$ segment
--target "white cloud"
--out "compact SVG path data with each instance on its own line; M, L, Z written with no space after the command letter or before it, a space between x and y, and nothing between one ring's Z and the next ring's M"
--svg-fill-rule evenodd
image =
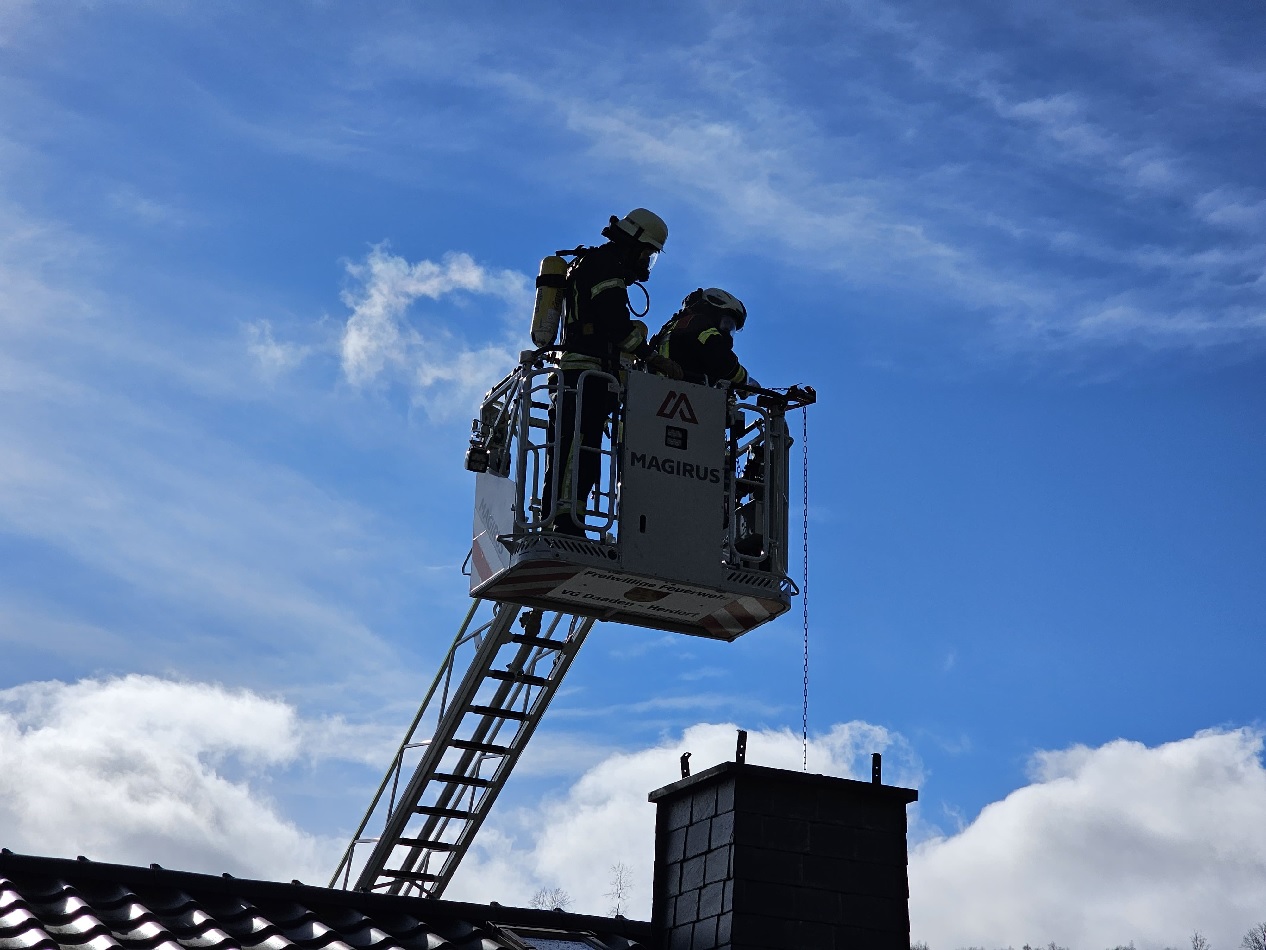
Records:
M1195 928L1212 938L1215 946L1232 946L1261 913L1260 896L1266 888L1266 773L1261 764L1262 734L1247 729L1203 732L1192 738L1154 748L1122 740L1095 749L1079 746L1033 756L1032 783L984 809L973 822L959 822L956 834L932 836L912 808L911 907L915 938L929 941L935 950L1055 941L1082 950L1133 943L1142 950L1180 945ZM446 897L522 903L540 886L560 886L574 897L573 910L606 912L610 866L619 860L634 869L633 916L649 915L654 807L646 802L646 793L676 779L679 753L691 750L695 771L733 757L734 726L699 724L648 749L612 755L591 768L566 791L533 807L494 813ZM901 737L869 724L839 724L811 743L811 771L864 778L871 750L888 752L887 782L918 787L918 763ZM748 761L798 771L801 763L800 737L786 731L751 733Z
M1094 749L1081 746L1036 754L1032 761L1032 784L985 808L969 826L956 835L931 839L913 849L910 866L913 935L940 950L967 945L1006 946L1053 941L1069 947L1093 948L1134 942L1142 950L1177 945L1198 928L1217 946L1234 947L1245 930L1263 915L1261 899L1266 890L1266 772L1261 763L1263 736L1256 730L1209 731L1153 748L1122 739Z
M1134 942L1141 950L1177 945L1198 928L1218 946L1232 946L1261 915L1260 897L1266 890L1266 782L1260 730L1213 730L1153 748L1124 740L1034 754L1029 785L992 804L953 834L920 839L928 830L912 809L911 910L914 936L939 949L1055 941L1068 947L1091 948ZM333 720L301 718L287 703L242 690L134 675L118 679L31 683L0 692L0 844L13 850L196 870L320 882L344 841L303 830L285 817L262 790L285 770L332 761L385 762L390 753L380 731ZM446 897L524 904L540 886L561 886L573 896L575 910L604 913L611 866L621 861L633 870L632 917L649 915L654 811L646 793L677 779L679 755L689 750L695 772L734 757L735 726L702 723L639 751L607 753L567 788L529 806L495 810ZM922 769L904 738L878 726L852 721L811 739L808 764L811 772L865 778L871 751L886 752L886 782L918 787ZM803 753L799 735L768 729L749 736L748 761L798 771Z
M680 753L690 751L695 772L734 758L736 727L731 724L697 724L649 749L612 755L590 769L560 797L548 799L531 809L523 808L492 816L445 896L455 899L525 904L540 886L560 886L575 899L571 911L606 913L611 865L621 861L633 870L634 890L628 916L649 918L653 867L654 807L646 800L649 792L679 779ZM898 783L917 783L918 767L901 738L878 726L857 722L834 725L828 732L810 738L809 768L812 772L850 777L868 776L871 752L895 752L885 780ZM749 733L748 762L799 771L802 763L802 739L788 730L763 730Z
M517 355L512 341L525 335L508 327L504 316L491 326L474 327L473 338L491 342L470 343L457 337L446 323L409 312L421 297L434 301L457 294L491 296L505 304L513 318L529 319L531 299L527 277L512 270L493 271L480 265L465 253L448 253L437 263L426 259L412 264L382 244L374 246L364 260L347 264L347 272L354 282L341 296L351 312L345 323L340 347L341 363L345 376L353 385L364 386L381 379L404 382L428 410L441 414L458 409L471 410L488 384L513 366Z
M94 860L141 864L156 862L173 868L281 879L319 880L332 866L341 842L309 834L284 818L258 787L269 772L296 761L304 747L305 732L323 724L302 722L288 704L245 691L131 675L120 679L30 683L0 692L0 841L14 851L64 856L85 855Z

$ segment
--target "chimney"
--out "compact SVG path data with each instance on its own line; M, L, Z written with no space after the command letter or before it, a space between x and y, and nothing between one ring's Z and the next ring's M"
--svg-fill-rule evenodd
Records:
M654 791L648 798L657 805L652 921L661 950L840 950L909 950L906 805L917 800L916 790L737 763L724 763Z

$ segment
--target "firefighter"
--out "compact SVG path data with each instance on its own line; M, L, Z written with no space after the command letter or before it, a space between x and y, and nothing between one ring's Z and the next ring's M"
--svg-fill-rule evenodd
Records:
M681 379L679 367L647 345L647 326L633 317L627 290L628 286L648 279L652 265L668 237L665 222L651 211L638 207L619 220L613 215L601 233L608 241L598 247L577 249L577 257L567 273L564 292L566 300L561 342L560 381L550 414L548 438L554 450L547 455L542 502L542 519L548 521L552 514L555 532L584 537L584 508L600 477L603 427L618 407L618 396L609 390L609 380L602 376L581 377L588 370L619 377L621 356L638 357L660 374ZM573 499L581 506L581 513L572 513ZM574 443L579 414L579 445Z
M679 367L688 381L712 384L725 381L733 385L758 386L739 361L733 349L733 333L743 328L748 315L740 299L719 288L700 288L687 295L682 302L681 308L653 338L651 344L659 354L674 361Z

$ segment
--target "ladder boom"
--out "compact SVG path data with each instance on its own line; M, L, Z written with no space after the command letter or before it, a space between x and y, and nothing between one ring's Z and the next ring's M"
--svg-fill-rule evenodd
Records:
M330 883L346 888L355 872L357 890L437 897L444 891L534 732L595 619L476 600L458 632L436 679ZM421 749L411 777L400 791L407 756ZM357 844L374 846L358 871L354 868ZM471 626L482 605L492 605L492 619L481 625ZM456 687L452 678L462 657L474 650ZM380 821L382 830L378 837L365 837L366 830ZM419 740L433 720L430 737ZM514 632L517 620L523 632ZM382 801L389 785L392 793Z

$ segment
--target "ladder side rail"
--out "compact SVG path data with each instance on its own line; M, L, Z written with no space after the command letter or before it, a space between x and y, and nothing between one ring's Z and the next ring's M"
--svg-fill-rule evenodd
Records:
M490 811L492 806L525 748L534 734L567 671L596 620L591 617L572 617L572 628L565 648L559 652L550 676L551 685L538 693L531 709L531 717L523 723L511 747L511 752L502 758L494 774L494 784L485 790L475 817L468 822L458 841L458 849L449 852L438 874L440 879L429 892L432 897L440 897L454 874Z
M429 866L437 844L442 844L446 850L455 847L468 820L445 815L429 814L419 829L408 836L422 843L409 845L405 856L391 867L385 865L379 872L379 878L393 871L430 873ZM406 893L411 888L415 888L424 896L435 896L430 887L423 883L402 878L388 878L375 882L370 889L386 888L388 893L397 894ZM452 768L452 774L468 778L478 775L484 754L464 749L457 765ZM451 808L460 803L453 801L454 795L464 794L462 783L449 780L442 787L442 792L449 792L442 804L437 802L435 808ZM454 823L460 827L453 841L445 841L445 836ZM477 812L477 803L473 799L468 809L472 816ZM401 846L399 837L392 848Z
M485 705L493 712L484 713L469 737L472 742L486 743L496 739L507 718L495 711L513 711L521 695L527 710L533 684L520 681L502 681ZM507 666L508 670L532 673L539 661L549 654L556 654L565 647L566 640L559 640L557 646L535 646L529 643L521 644L514 659ZM475 750L463 750L456 765L449 768L446 774L463 778L479 777L479 771L484 761L497 756ZM432 807L449 809L468 787L472 798L471 811L476 809L474 798L475 786L450 780L441 787ZM422 827L414 837L420 841L438 843L454 818L433 814L428 815ZM412 871L420 857L429 861L426 845L412 848L399 870ZM543 639L550 639L555 634L562 614L554 617ZM539 623L525 625L526 632L535 638L539 635ZM423 788L415 805L427 797ZM473 706L464 711L474 712Z
M447 774L466 777L477 776L484 762L498 760L494 772L481 792L478 787L458 781L446 780L432 806L437 812L427 814L419 833L411 837L408 853L392 872L383 866L388 879L373 885L397 894L416 889L427 896L437 896L448 883L534 731L594 620L559 614L553 618L546 636L551 638L564 615L570 618L567 633L555 648L522 644L508 667L512 672L531 671L549 654L556 655L544 685L502 680L488 706L510 711L521 696L531 701L527 717L522 721L515 720L516 732L509 741L506 753L493 753L465 748ZM508 718L491 713L481 715L469 741L483 743L496 739ZM465 818L444 813L454 811L468 788L471 800ZM444 864L438 873L430 872L430 860L437 853L444 855ZM452 841L441 840L454 824L459 829ZM427 875L428 879L419 881L418 875ZM417 801L426 797L423 789Z
M460 632L446 658L443 670L444 676L444 685L440 700L437 716L442 717L447 709L453 671L455 669L457 648L473 642L476 652L482 644L484 635L498 622L498 613L502 608L498 602L479 600L476 604L487 602L493 604L493 616L487 621L476 627L468 633Z
M522 695L526 705L533 688L540 689L545 688L521 681L499 681L498 686L484 704L492 710L513 711L515 704ZM488 745L497 739L502 728L511 718L494 712L476 714L479 719L465 740ZM540 647L524 644L519 647L518 655L506 666L512 672L532 673L537 662L548 653L558 653L562 646L558 649ZM463 754L449 773L465 777L478 776L479 759L491 754L474 750L463 750ZM437 808L448 808L464 793L462 784L450 782L442 786L434 804ZM431 826L432 822L428 821L419 837L428 840L434 840ZM461 730L460 724L454 732L454 739ZM469 714L472 710L468 708L462 712Z
M389 784L398 777L406 750L414 746L414 738L428 706L435 694L446 671L451 668L456 653L482 601L474 599L448 651L444 660L407 730L390 767L385 774L365 814L361 820L328 885L336 888L341 873L346 880L356 845L362 838Z
M454 727L450 730L439 730L431 743L433 765L425 774L425 778L402 797L402 807L406 807L403 831L392 836L392 843L403 837L414 809L426 799L429 786L469 716L473 712L472 703L463 700L459 706L456 695L452 706ZM496 737L508 718L497 714L497 710L509 711L522 693L526 699L534 684L502 679L484 705L492 711L479 714L475 727L465 741L487 743ZM440 784L438 794L429 807L451 810L468 788L471 792L473 810L485 806L475 802L475 786L462 782L461 778L478 777L483 760L498 756L479 750L461 750L457 763L442 774L454 776ZM519 644L514 657L506 666L511 673L532 672L541 659L564 648L562 640L557 647L545 647L527 643ZM408 837L421 842L439 842L452 821L465 821L441 814L427 814L421 828ZM425 864L430 861L429 848L425 845L412 846L394 870L412 872L420 860ZM484 668L484 673L474 691L459 689L458 696L476 698L492 666L499 665L499 652L513 641L506 639L499 643L497 652ZM398 893L414 885L402 878L396 878L387 885L391 893ZM383 861L383 871L391 863L395 847L394 842ZM530 635L536 635L539 623L524 625ZM549 628L550 635L558 627L557 617ZM447 738L441 737L440 732L452 732ZM423 763L419 763L418 774L423 772Z
M496 604L496 616L479 644L476 654L438 723L430 744L426 747L405 791L398 801L395 810L388 816L383 832L359 875L356 890L369 890L380 871L386 864L397 839L402 836L412 813L413 803L419 800L421 791L430 773L434 772L449 744L464 712L509 633L514 620L522 609L508 604Z

